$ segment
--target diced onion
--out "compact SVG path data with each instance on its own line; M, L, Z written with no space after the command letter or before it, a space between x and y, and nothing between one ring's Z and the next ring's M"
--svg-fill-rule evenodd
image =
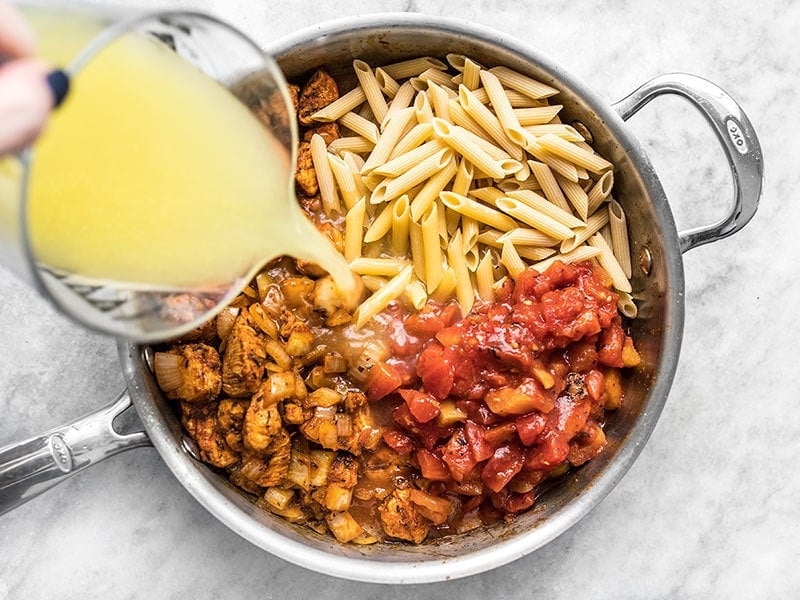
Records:
M177 354L165 352L157 352L154 356L154 369L158 384L163 391L168 392L172 391L180 387L183 383L183 376L182 372L183 362L183 357Z

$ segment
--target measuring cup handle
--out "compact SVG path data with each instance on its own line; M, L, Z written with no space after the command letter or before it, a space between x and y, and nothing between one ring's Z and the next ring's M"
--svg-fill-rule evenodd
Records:
M687 99L708 121L722 146L728 160L733 178L734 204L726 217L717 223L679 232L680 248L683 253L695 247L727 237L737 232L747 224L757 211L763 184L763 158L758 138L750 121L736 101L718 86L703 78L685 73L669 73L654 78L641 86L629 95L612 106L623 119L627 120L651 100L662 94L675 94Z
M149 437L142 431L123 435L116 432L113 427L113 420L132 405L127 389L112 403L95 412L69 423L23 441L0 448L0 516L35 497L78 472L115 454L132 448L150 445Z

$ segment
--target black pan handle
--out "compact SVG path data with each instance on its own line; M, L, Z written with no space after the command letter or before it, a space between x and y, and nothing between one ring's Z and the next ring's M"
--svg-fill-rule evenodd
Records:
M751 122L736 101L726 92L706 79L686 73L671 73L655 77L612 106L623 119L627 120L651 100L662 94L675 94L686 99L701 112L713 129L726 154L732 173L734 189L734 204L726 217L717 223L679 232L680 248L683 253L695 247L725 238L741 230L756 214L762 191L764 174L762 153L759 141Z

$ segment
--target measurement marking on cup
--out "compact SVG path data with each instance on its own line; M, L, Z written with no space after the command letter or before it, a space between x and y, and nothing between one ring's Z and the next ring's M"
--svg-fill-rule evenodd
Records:
M742 133L740 125L732 118L728 118L726 121L726 128L729 136L736 150L743 155L748 153L748 147L746 141Z
M49 448L57 466L62 472L67 473L71 472L73 468L73 460L69 448L63 439L59 434L53 434L48 441Z

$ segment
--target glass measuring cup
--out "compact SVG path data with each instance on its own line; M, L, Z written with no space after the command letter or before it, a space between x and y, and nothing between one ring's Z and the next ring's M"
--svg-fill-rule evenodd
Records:
M109 188L86 207L86 220L79 214L64 214L77 199L60 196L82 168L102 163L125 180L132 170L120 164L141 157L131 139L104 140L81 151L80 144L62 145L55 159L71 160L72 169L47 172L45 145L41 140L15 157L0 160L0 260L36 288L61 311L89 328L141 342L152 342L176 337L208 319L237 295L264 261L284 253L319 262L342 281L350 274L342 258L303 215L293 199L293 170L297 133L286 82L274 62L250 39L215 17L186 11L157 12L144 15L92 6L19 3L38 34L44 58L63 62L74 87L42 137L57 137L59 120L80 107L82 80L122 43L147 38L145 53L158 44L157 57L149 63L153 68L178 56L206 79L217 82L247 111L250 122L238 114L232 136L257 128L270 143L260 179L271 183L264 191L264 206L250 214L238 209L242 200L238 177L215 172L218 166L212 159L187 178L185 173L196 165L166 161L164 169L151 161L136 180L192 183L195 194L222 182L232 190L219 209L197 215L205 205L201 199L187 209L186 219L177 222L167 208L174 196L159 197L148 205L146 195L120 200L126 190L118 181L102 179L109 171L95 172L90 183ZM176 153L187 154L206 143L211 148L228 142L223 132L215 139L205 140L202 129L216 123L218 103L193 116L200 133L189 141L151 135L145 152L154 154L173 144ZM194 261L190 251L180 260L197 272L194 277L161 274L164 266L177 264L185 246L174 241L182 235L204 253ZM108 119L109 128L120 116L87 110L92 120ZM164 125L186 118L180 105ZM144 93L157 97L163 90L147 88ZM84 245L82 258L68 258ZM236 162L227 161L225 169L236 169ZM116 162L107 157L119 149ZM197 78L192 85L205 85ZM198 267L200 262L217 265ZM205 279L202 270L212 273Z

